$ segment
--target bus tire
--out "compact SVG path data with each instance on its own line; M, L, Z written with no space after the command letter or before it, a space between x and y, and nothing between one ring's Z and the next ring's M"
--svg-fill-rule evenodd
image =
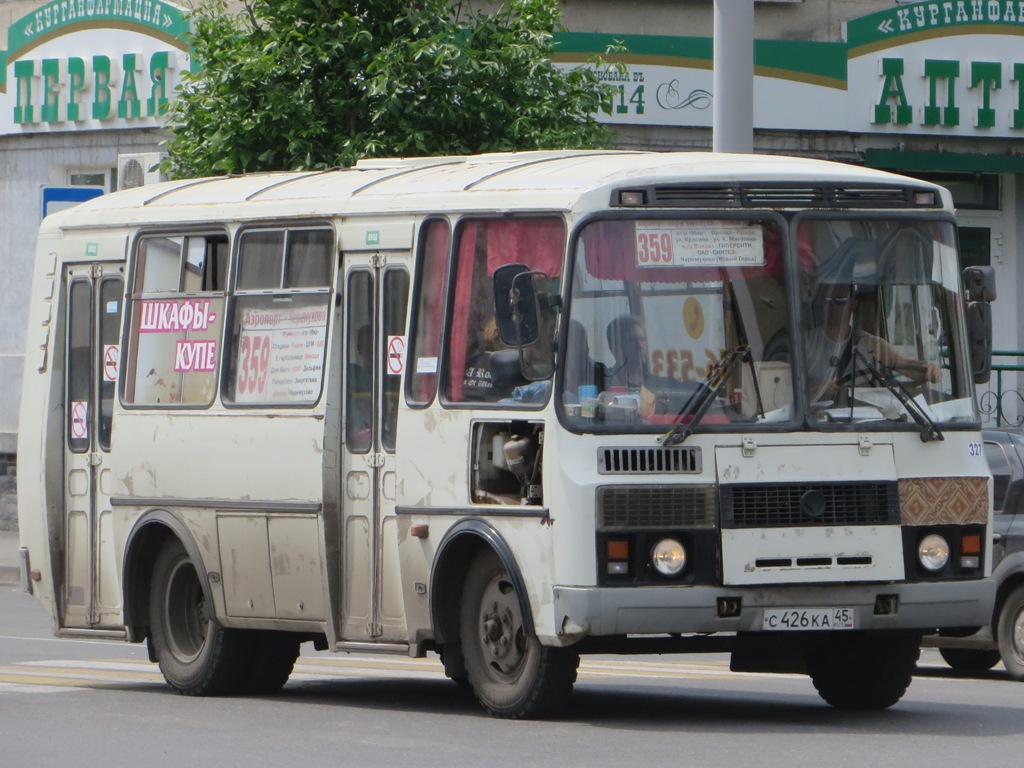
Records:
M915 635L868 636L846 633L823 638L808 653L807 666L811 679L821 698L834 707L842 709L871 710L885 709L897 703L909 687L920 652L920 638Z
M252 632L255 636L255 646L247 681L243 687L243 692L250 695L266 696L276 693L286 684L300 651L300 637L293 633L264 630Z
M965 648L940 648L939 653L948 666L954 670L967 673L981 673L989 670L999 662L1001 657L998 650L971 649Z
M251 666L254 636L249 632L222 628L213 615L213 605L208 605L203 587L195 567L182 544L175 539L166 543L157 555L152 576L150 595L150 630L153 653L168 684L183 695L204 696L231 695L241 690Z
M997 633L998 643L1002 660L1007 672L1012 679L1018 681L1024 681L1024 585L1015 588L1007 597L1001 609Z
M568 649L542 646L536 636L526 630L518 594L505 566L493 551L487 550L476 557L469 569L461 602L460 631L462 650L469 682L481 706L490 714L498 718L525 719L548 715L560 707L571 693L579 661L578 654Z

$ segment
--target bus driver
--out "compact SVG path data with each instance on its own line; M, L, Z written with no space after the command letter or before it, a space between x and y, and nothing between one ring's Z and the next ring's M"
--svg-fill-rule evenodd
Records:
M827 284L822 286L824 297L824 322L806 333L806 351L809 399L813 403L835 402L844 387L860 383L857 379L867 373L855 358L859 355L867 358L873 366L897 371L917 382L939 383L942 373L936 363L909 358L901 354L884 339L853 328L853 303L855 299L849 284ZM850 341L856 337L855 347Z

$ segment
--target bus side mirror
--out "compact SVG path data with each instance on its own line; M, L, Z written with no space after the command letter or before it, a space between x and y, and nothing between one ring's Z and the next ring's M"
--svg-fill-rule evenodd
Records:
M966 267L962 273L962 278L967 302L993 302L996 298L996 282L993 268L988 266Z
M992 354L992 318L990 302L996 298L996 285L993 267L979 266L965 268L962 273L965 296L968 302L965 315L966 319L970 365L974 384L987 384L991 376Z
M979 384L987 384L991 374L992 348L992 317L990 304L983 302L973 302L967 306L966 315L969 355L970 365L974 383Z
M505 345L513 347L529 346L537 341L539 334L539 310L533 280L533 273L523 264L509 264L498 268L493 275L495 318L500 338Z
M495 320L502 343L518 350L519 366L522 377L531 382L550 378L554 371L554 348L552 343L557 315L560 304L558 295L552 291L552 281L548 276L521 264L509 264L498 268L493 275Z

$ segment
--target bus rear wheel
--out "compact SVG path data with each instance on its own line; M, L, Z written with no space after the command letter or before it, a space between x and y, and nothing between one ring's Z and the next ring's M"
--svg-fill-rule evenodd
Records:
M495 553L487 551L476 558L469 569L461 603L461 643L468 679L476 697L486 711L496 717L515 719L535 718L550 714L561 706L571 693L579 661L579 654L567 649L542 646L535 636L527 631L520 606L520 597L508 572Z
M899 701L910 685L920 652L920 638L915 635L868 636L844 633L823 638L807 654L807 667L813 683L822 699L834 707L844 709L874 710L888 708Z
M164 678L171 687L184 695L207 696L228 695L239 692L246 682L255 648L253 634L221 627L213 615L213 606L208 604L203 587L195 567L181 543L174 539L163 546L155 561L150 590L150 628L152 648Z
M292 633L266 630L255 632L255 650L248 676L243 688L244 693L252 695L269 695L277 692L285 685L293 669L300 652L300 637Z

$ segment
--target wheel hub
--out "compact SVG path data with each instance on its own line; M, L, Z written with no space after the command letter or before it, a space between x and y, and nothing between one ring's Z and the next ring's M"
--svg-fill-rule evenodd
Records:
M490 667L503 675L512 675L517 671L523 660L525 653L525 637L515 591L506 579L498 578L491 583L485 592L480 616L481 643Z

